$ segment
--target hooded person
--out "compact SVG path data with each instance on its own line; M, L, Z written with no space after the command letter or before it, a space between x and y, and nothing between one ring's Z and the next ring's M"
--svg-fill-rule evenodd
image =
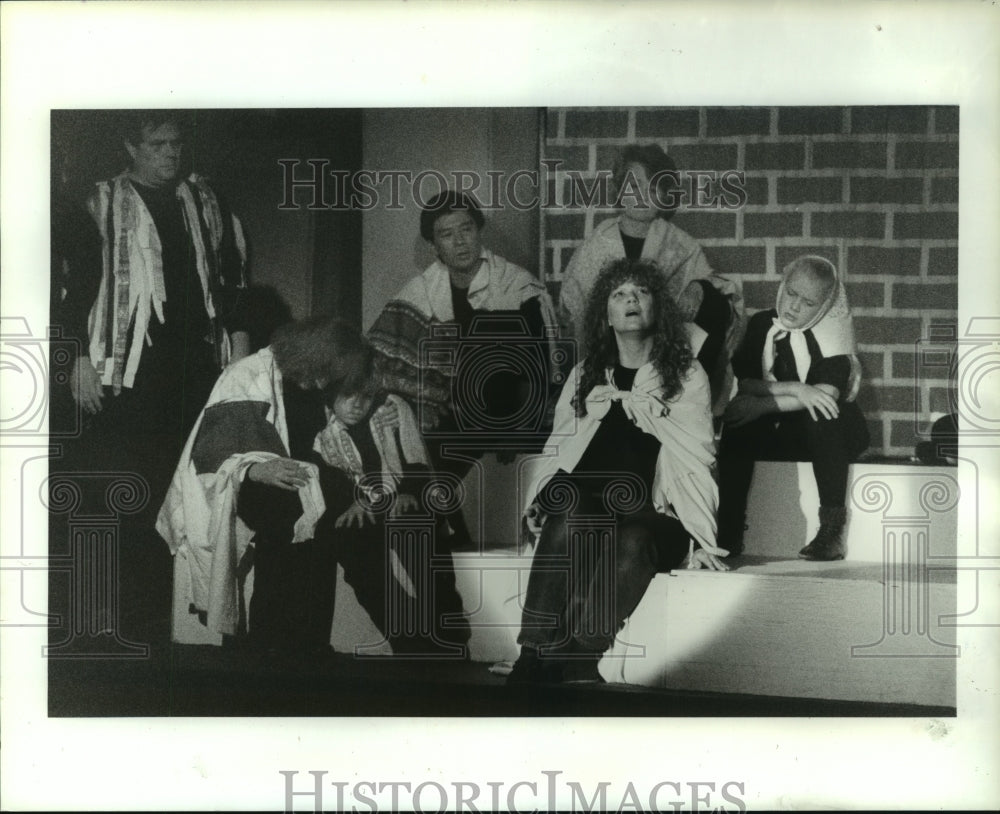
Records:
M820 497L820 528L815 538L798 553L804 560L841 560L846 554L844 535L848 465L868 447L869 436L864 417L854 400L860 386L860 370L847 295L834 265L825 258L806 254L786 265L774 308L757 313L750 319L744 339L732 361L740 389L726 410L720 452L720 545L736 553L742 552L747 497L755 460L811 461Z

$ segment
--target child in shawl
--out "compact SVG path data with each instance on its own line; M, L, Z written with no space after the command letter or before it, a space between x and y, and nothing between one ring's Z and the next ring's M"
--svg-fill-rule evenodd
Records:
M321 458L320 483L328 511L317 527L317 537L332 541L334 553L358 599L396 654L460 654L470 634L455 583L455 576L442 522L436 522L436 533L429 539L420 534L388 535L385 521L374 512L390 498L394 501L388 515L395 517L421 509L416 496L429 483L429 458L413 413L405 399L380 392L369 354L368 377L356 385L330 394L330 421L316 437L313 450ZM445 627L442 614L449 618Z
M385 525L356 494L399 495L392 510L398 514L416 505L404 476L427 466L427 456L410 410L403 400L375 392L373 351L357 329L338 319L316 317L279 328L270 346L229 367L220 378L187 443L156 525L174 554L183 549L190 569L191 606L211 632L239 636L245 628L239 594L252 560L254 579L247 626L251 645L269 653L328 653L339 559L362 604L396 651L408 648L386 620L389 590L401 601L393 606L424 627L409 626L408 633L423 633L429 619L431 590L426 575L433 552L404 553L412 569L409 575L386 547ZM449 557L434 561L435 608L462 618ZM468 637L468 629L449 627L450 641Z
M811 461L820 497L820 527L816 537L798 553L801 558L812 560L836 560L845 557L844 528L848 466L870 443L866 423L854 399L858 391L860 372L847 297L834 265L823 257L808 255L794 259L785 269L775 308L755 314L750 320L744 341L733 358L733 369L739 381L739 393L728 406L719 457L720 475L719 545L734 553L742 552L746 502L755 459Z

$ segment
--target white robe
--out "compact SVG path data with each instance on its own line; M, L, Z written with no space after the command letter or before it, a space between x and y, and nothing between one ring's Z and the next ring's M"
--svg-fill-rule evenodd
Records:
M200 610L207 611L207 628L214 632L235 635L239 618L237 568L251 542L253 532L236 514L239 490L247 470L253 463L279 457L278 453L249 450L236 452L229 456L215 472L197 474L191 453L205 416L204 409L188 439L157 519L157 530L175 554L183 548L191 569L192 603ZM206 408L233 402L255 402L266 406L266 421L274 427L287 453L288 433L283 402L282 377L269 348L236 362L224 371L210 395ZM313 538L316 524L325 510L317 465L303 462L308 472L307 484L298 489L304 512L295 525L293 543Z

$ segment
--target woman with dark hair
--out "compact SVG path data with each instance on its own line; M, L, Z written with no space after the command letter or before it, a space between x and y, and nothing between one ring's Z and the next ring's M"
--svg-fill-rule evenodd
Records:
M650 261L658 266L670 296L678 305L681 320L687 323L691 341L698 360L709 375L716 412L720 413L728 398L732 380L728 372L728 361L739 340L743 315L742 291L739 282L714 273L697 241L670 222L678 206L680 191L677 166L658 144L632 144L625 147L616 159L611 187L621 215L599 223L574 254L565 270L560 291L559 318L565 331L583 345L586 337L584 321L585 305L599 273L609 261L621 258Z
M566 383L558 403L550 445L557 449L556 455L540 459L532 476L525 518L529 530L538 536L519 634L521 654L508 681L570 680L596 677L596 663L641 599L654 574L682 566L727 570L719 558L729 553L715 547L717 490L713 476L715 449L707 376L692 355L685 330L662 274L654 263L619 258L601 272L588 299L585 319L586 355Z

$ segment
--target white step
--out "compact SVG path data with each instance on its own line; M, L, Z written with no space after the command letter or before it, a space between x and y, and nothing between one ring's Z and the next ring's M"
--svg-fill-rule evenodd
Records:
M941 622L956 609L956 574L950 569L885 570L881 564L829 563L743 558L750 561L733 572L686 571L658 575L599 667L606 681L672 689L955 707L956 656L955 629Z
M809 464L760 462L756 467L748 511L747 555L734 561L735 571L723 575L694 570L658 575L600 666L605 679L664 688L949 706L954 706L955 658L953 629L940 624L939 616L955 612L955 558L958 491L955 468L856 463L851 469L848 560L834 563L808 563L794 556L815 529L817 497ZM522 599L530 571L530 557L519 555L510 540L517 503L519 463L474 469L473 483L484 484L486 473L506 472L506 485L491 490L496 498L490 508L496 528L507 528L503 547L453 554L457 583L473 631L470 646L472 660L490 662L516 658ZM341 652L390 652L366 614L339 574L331 643ZM189 594L182 552L175 563L174 641L218 645L220 637L207 634L188 611Z

